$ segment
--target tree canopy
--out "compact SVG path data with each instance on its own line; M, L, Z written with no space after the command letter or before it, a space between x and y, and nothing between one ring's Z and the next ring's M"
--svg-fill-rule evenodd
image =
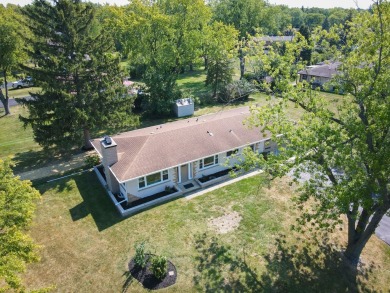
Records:
M0 252L0 291L6 291L12 289L19 290L23 288L18 274L24 272L27 264L38 260L37 248L28 234L27 231L32 221L35 208L35 201L40 198L39 192L32 187L30 181L22 181L12 173L11 164L9 160L5 160L0 159Z
M26 32L26 28L21 23L22 16L11 7L4 8L1 4L0 7L0 72L3 77L3 81L5 92L0 89L0 100L3 104L5 109L5 115L10 114L8 90L8 76L12 70L18 68L19 64L25 61L26 53L25 55L24 47L25 43L22 37Z
M301 224L310 223L310 229L333 229L341 220L340 216L344 215L348 223L347 235L348 239L345 255L352 263L356 264L364 247L382 218L390 208L389 178L390 170L390 89L388 81L390 77L390 4L386 1L378 1L371 12L360 13L351 23L346 46L353 50L338 50L339 58L343 63L340 74L335 76L335 83L343 88L346 95L338 100L336 106L324 98L320 98L308 84L300 83L295 86L288 82L291 77L291 71L279 69L293 63L280 62L280 66L273 68L273 73L281 77L277 83L276 91L270 93L279 95L280 99L265 108L254 108L251 123L271 132L273 139L279 144L279 156L260 157L257 163L263 165L276 176L283 175L292 170L298 179L304 172L311 177L303 184L296 202L303 213L299 220ZM285 111L287 104L292 102L304 112L299 118L293 121L287 118ZM290 51L291 61L298 51ZM288 49L284 58L290 54Z

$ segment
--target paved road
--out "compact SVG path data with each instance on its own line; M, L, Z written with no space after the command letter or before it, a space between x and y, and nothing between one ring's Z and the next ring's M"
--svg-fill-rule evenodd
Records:
M377 228L375 233L376 233L377 236L389 245L390 245L390 217L385 215Z
M9 99L9 105L10 107L18 105L17 101L14 99ZM4 108L3 104L0 102L0 108ZM27 100L31 98L31 96L26 96L28 97L23 97L26 98Z
M7 85L8 89L11 89L12 87L12 82L8 82ZM1 83L0 87L3 88L4 88L4 83Z

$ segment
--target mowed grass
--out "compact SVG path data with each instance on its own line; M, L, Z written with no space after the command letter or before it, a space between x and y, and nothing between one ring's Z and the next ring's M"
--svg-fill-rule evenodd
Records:
M39 145L34 142L33 137L32 131L31 127L24 128L22 123L19 119L19 115L23 116L27 115L27 109L20 106L15 106L10 108L11 115L4 116L4 108L0 108L0 123L1 127L0 136L0 158L4 158L9 156L13 157L15 154L24 152L35 151L40 149Z
M27 88L16 89L10 88L9 91L9 98L15 99L20 98L27 97L25 96L30 96L30 92L35 93L41 90L41 88L37 87L29 87Z
M195 104L195 111L194 115L197 116L208 114L243 106L253 106L255 105L260 107L273 103L278 102L278 98L267 99L267 95L262 92L255 92L249 96L247 101L227 103L202 103L201 105ZM206 71L201 68L197 68L192 72L188 72L181 74L177 82L179 88L185 92L197 97L202 101L211 95L211 87L205 85L206 75ZM323 98L329 103L329 109L335 113L337 113L337 107L345 97L345 96L332 93L318 91L314 93ZM297 119L302 115L303 111L301 108L292 103L288 103L287 113L290 119ZM235 68L235 79L239 79L238 61Z
M90 172L41 186L42 200L38 202L35 221L31 231L32 236L41 247L41 262L28 266L28 271L23 277L25 283L30 289L54 286L56 292L132 292L145 292L138 282L129 278L127 264L134 255L134 244L146 240L152 253L165 255L175 264L178 274L177 283L163 292L329 292L353 292L364 289L386 291L390 280L390 249L374 236L363 253L363 267L359 272L357 282L350 278L340 260L340 255L328 243L318 246L304 245L303 239L311 239L311 234L298 236L290 233L289 226L297 216L290 198L294 191L283 179L270 184L261 176L252 177L190 200L182 198L125 219L120 218L112 203L98 182L94 173ZM225 234L220 234L208 224L210 220L237 211L242 219L237 229ZM338 241L340 236L336 233L335 237Z

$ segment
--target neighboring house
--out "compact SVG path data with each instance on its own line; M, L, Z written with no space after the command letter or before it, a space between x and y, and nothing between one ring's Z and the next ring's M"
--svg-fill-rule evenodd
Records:
M339 62L331 62L329 63L323 62L315 65L307 66L305 69L298 72L299 76L299 82L305 81L304 80L313 85L321 87L327 82L329 82L334 75L338 74L338 67L343 63Z
M293 40L293 36L264 36L260 37L255 37L252 39L256 42L265 42L264 46L270 46L272 43L277 42L290 42Z
M250 128L242 123L249 115L249 108L245 107L203 116L181 120L157 126L140 129L105 138L91 140L92 144L102 159L103 171L107 187L112 194L122 199L122 206L138 199L153 196L166 190L174 188L179 195L185 192L204 187L216 181L221 171L228 170L238 162L244 148L249 147L257 153L268 153L277 149L270 139L263 135L258 128ZM208 182L202 182L204 178L212 179Z

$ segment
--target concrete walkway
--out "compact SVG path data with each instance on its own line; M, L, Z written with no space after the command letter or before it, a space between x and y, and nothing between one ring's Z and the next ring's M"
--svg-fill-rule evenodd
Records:
M64 161L60 161L57 163L51 164L47 166L29 171L16 174L16 175L20 176L21 179L26 180L26 179L30 180L34 180L44 178L55 175L60 175L65 172L73 170L85 166L85 158L92 152L86 152L73 156L70 160Z

